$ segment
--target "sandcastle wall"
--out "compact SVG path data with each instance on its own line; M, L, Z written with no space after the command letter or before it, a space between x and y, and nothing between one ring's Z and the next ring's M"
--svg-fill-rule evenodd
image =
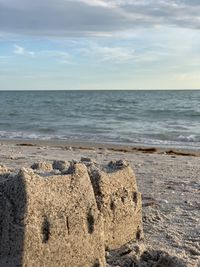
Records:
M142 238L141 209L141 196L137 189L136 182L132 169L125 163L120 161L115 163L111 163L103 169L94 164L74 163L69 164L54 162L53 166L45 163L36 164L31 167L36 170L28 169L23 169L17 174L8 173L6 168L2 168L2 172L6 173L0 175L0 266L42 266L91 267L105 267L105 249L114 249L121 246L130 241ZM56 170L52 169L57 165Z

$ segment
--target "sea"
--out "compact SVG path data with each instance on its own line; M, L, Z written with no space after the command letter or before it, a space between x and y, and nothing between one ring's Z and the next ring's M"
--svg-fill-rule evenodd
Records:
M0 140L23 140L27 139L40 140L62 140L70 142L104 143L115 144L124 144L134 146L168 147L183 148L200 149L200 90L181 90L177 91L173 90L139 90L129 91L125 90L105 91L106 90L92 91L75 90L73 91L0 91Z

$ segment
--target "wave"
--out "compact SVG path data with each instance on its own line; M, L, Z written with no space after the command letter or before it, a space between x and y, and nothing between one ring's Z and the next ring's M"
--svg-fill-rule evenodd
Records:
M17 140L63 140L85 142L94 142L101 143L99 142L106 143L121 144L136 145L159 146L167 146L187 148L188 147L196 149L200 147L200 136L192 134L187 136L180 135L175 138L169 135L164 137L164 135L160 136L160 139L157 134L156 136L136 136L138 135L132 136L121 136L120 134L114 133L110 135L108 134L89 134L85 135L80 133L79 134L71 133L61 135L51 134L42 134L26 132L18 131L0 131L0 139Z
M183 142L200 142L200 136L198 135L197 135L192 134L187 136L181 135L179 135L177 139Z
M53 139L53 136L48 135L44 135L33 133L29 133L18 131L20 132L15 131L11 132L12 131L0 131L0 138L3 139L8 139L13 140L18 139L22 139L39 140L48 140Z

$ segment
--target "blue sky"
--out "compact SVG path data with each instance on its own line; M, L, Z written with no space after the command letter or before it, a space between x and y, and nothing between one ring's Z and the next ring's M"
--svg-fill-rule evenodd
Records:
M156 0L76 0L72 1L64 0L34 0L0 0L0 90L24 90L89 89L200 89L200 0L174 0L168 1Z

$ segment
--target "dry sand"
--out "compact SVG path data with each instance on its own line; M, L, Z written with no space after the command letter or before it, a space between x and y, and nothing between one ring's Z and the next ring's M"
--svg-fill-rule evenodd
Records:
M101 148L89 146L78 145L74 146L48 143L31 144L27 142L20 143L18 142L1 142L0 147L0 164L12 169L19 169L22 167L30 167L33 163L38 161L69 160L73 159L78 161L83 157L89 157L94 159L101 164L105 164L112 160L124 159L128 161L134 169L139 189L142 193L143 201L143 216L145 240L145 245L149 252L147 257L151 258L153 252L155 254L161 250L168 253L172 256L176 256L180 258L190 267L200 266L200 156L196 153L190 152L178 153L164 149L160 150L152 149L136 149L119 147L101 146ZM167 262L157 266L170 266ZM147 266L155 266L150 264Z

